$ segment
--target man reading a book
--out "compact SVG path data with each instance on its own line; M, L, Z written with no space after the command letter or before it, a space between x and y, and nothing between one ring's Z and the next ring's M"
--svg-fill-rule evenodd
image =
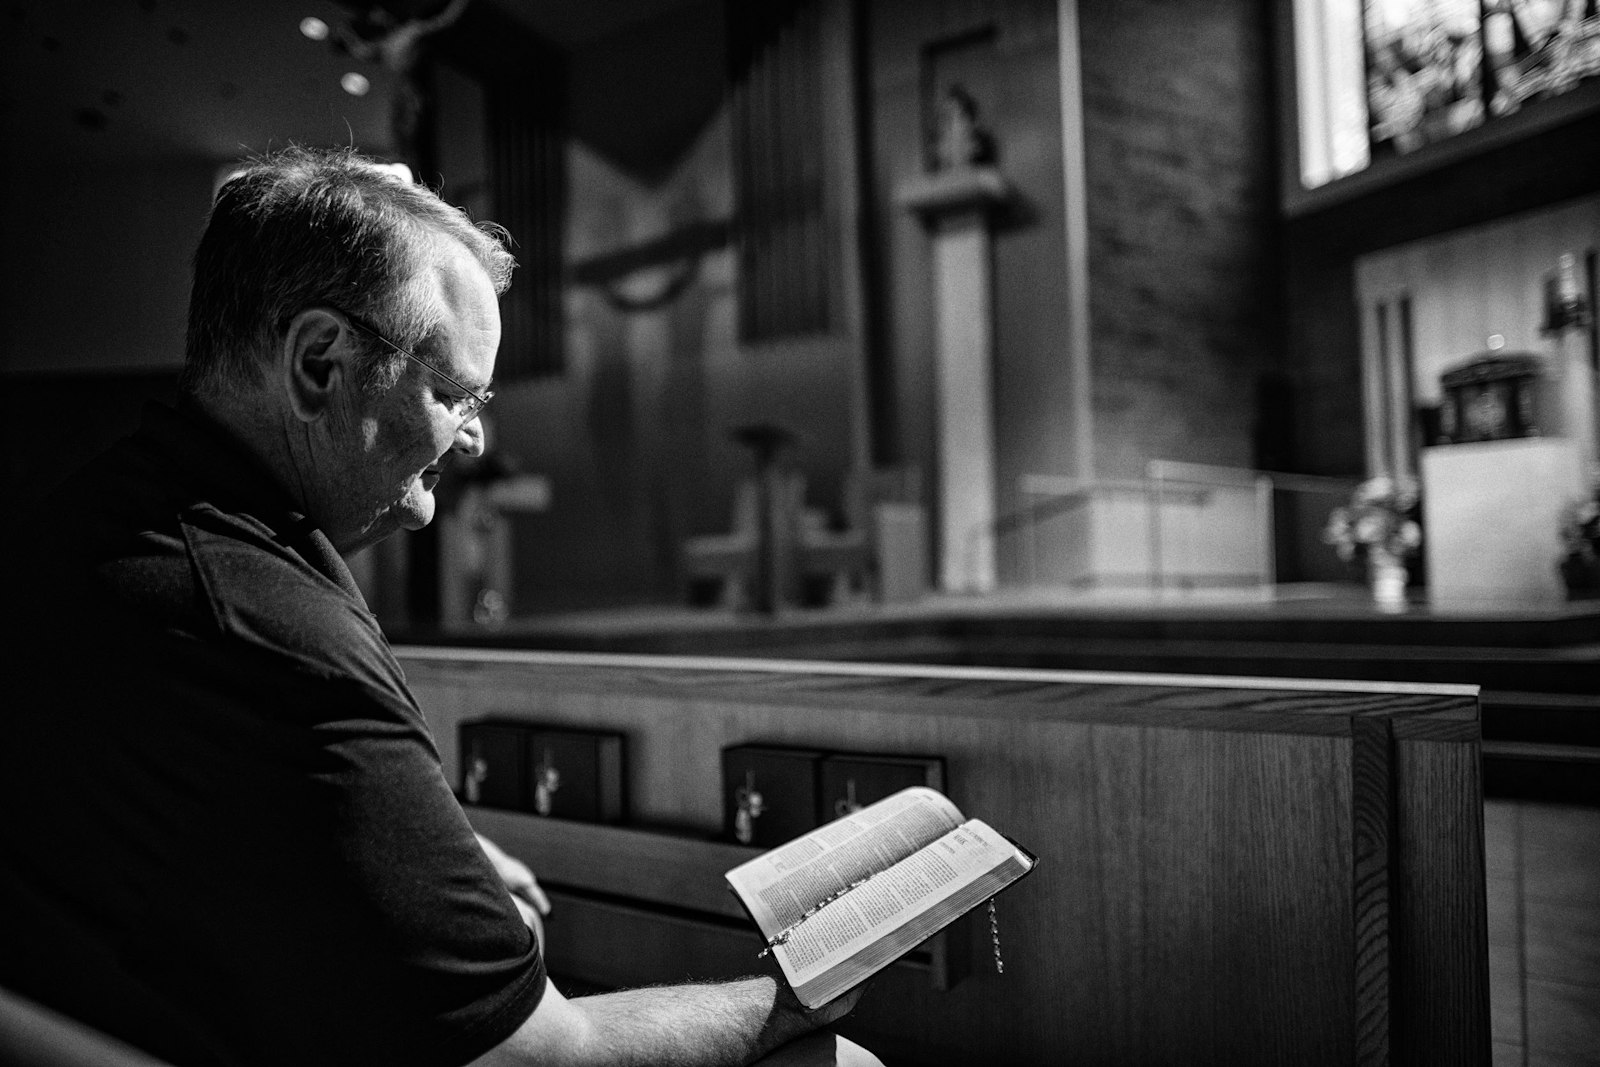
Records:
M151 406L142 427L18 520L30 551L12 557L13 614L27 629L7 655L8 735L0 756L0 985L179 1065L610 1064L877 1063L871 1055L821 1029L853 1008L858 990L809 1012L775 976L566 999L549 981L539 946L512 893L540 900L527 868L477 841L447 782L423 717L342 556L434 517L434 490L452 453L479 456L501 327L497 303L514 266L498 228L474 225L431 193L352 153L291 149L256 161L220 189L195 259L186 360L177 408ZM70 412L71 397L40 398Z

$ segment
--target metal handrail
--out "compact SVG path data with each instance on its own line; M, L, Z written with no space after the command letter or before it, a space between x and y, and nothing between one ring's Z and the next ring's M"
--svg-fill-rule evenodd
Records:
M1246 485L1261 477L1271 479L1274 488L1292 492L1313 493L1350 492L1361 480L1355 477L1312 475L1159 459L1149 461L1146 468L1148 477L1173 481L1209 484Z

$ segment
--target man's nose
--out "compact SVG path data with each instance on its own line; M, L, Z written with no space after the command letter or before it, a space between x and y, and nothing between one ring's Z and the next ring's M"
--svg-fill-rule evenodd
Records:
M460 427L456 435L453 450L474 458L480 457L485 453L487 433L481 418L476 414Z

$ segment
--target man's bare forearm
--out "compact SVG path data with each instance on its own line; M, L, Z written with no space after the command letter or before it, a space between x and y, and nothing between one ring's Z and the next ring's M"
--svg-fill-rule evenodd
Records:
M816 1028L822 1021L807 1014L782 982L766 975L722 983L643 988L574 999L571 1003L588 1023L586 1036L594 1042L583 1062L664 1067L720 1067L749 1064L783 1044Z
M549 984L538 1008L507 1041L474 1062L476 1067L523 1067L533 1064L569 1067L733 1067L751 1063L792 1040L848 1015L860 996L859 988L812 1012L803 1008L786 985L774 977L759 976L718 983L654 987L569 999Z

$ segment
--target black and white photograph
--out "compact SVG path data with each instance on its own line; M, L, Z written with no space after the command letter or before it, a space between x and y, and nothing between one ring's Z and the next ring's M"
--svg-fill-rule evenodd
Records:
M0 544L0 1067L1245 1067L1597 1067L1600 1033L1600 8L1593 0L7 0L0 8L0 455L9 488Z

